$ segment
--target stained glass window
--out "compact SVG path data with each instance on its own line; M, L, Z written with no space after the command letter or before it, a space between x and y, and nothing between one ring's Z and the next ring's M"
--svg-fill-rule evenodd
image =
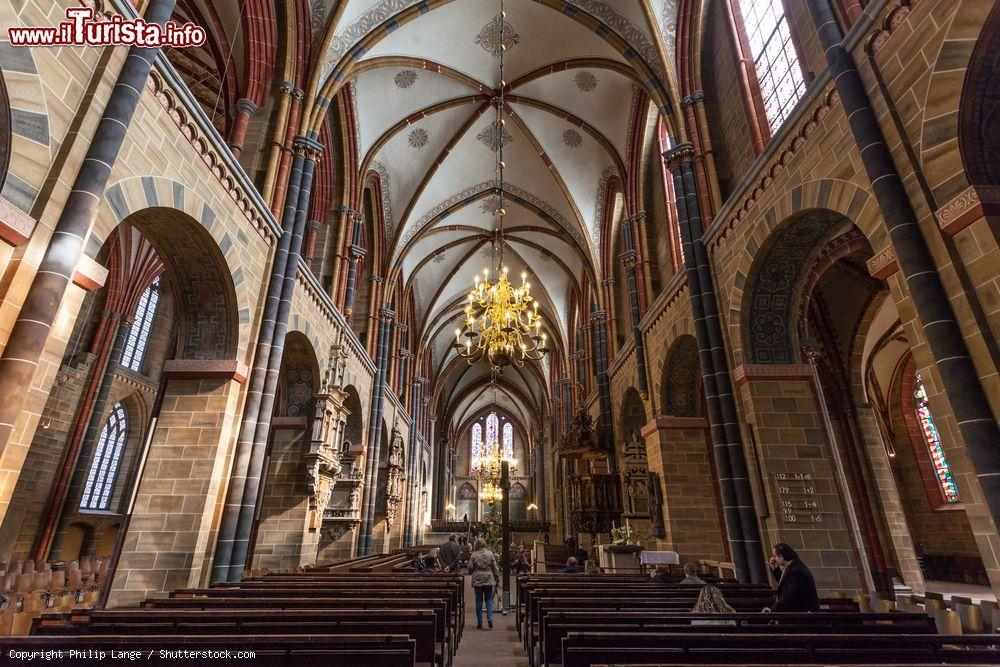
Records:
M119 402L115 404L99 436L95 453L85 485L80 507L84 509L107 510L116 477L127 433L127 416L123 405Z
M499 421L496 413L490 413L486 421L486 444L487 452L494 452L497 445L499 433Z
M471 450L472 470L474 471L478 470L479 462L483 455L482 426L481 424L477 422L472 426L471 441Z
M738 0L760 87L765 110L771 130L775 132L781 126L805 91L805 83L791 37L781 0Z
M922 434L929 451L930 457L936 477L946 503L959 503L959 495L943 449L940 435L931 412L925 387L919 375L916 375L914 381L914 401L915 411Z
M159 277L156 277L140 298L123 352L120 364L134 371L139 372L147 343L152 323L154 319L159 299Z
M503 458L509 459L513 459L513 427L511 423L508 422L503 425L503 435L502 442L503 446L502 453Z

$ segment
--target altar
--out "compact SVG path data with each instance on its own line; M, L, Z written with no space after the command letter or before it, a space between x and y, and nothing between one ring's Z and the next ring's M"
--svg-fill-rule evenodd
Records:
M606 544L597 546L598 556L598 564L603 572L626 574L635 574L643 572L640 557L644 550L641 546L624 544Z

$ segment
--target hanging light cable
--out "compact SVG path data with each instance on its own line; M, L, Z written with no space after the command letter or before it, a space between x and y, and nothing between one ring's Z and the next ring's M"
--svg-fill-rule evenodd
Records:
M495 225L492 243L495 282L490 284L490 269L484 269L482 281L477 275L464 312L464 343L462 328L456 329L454 347L457 353L471 365L487 360L493 373L502 373L504 367L512 365L520 367L528 360L540 360L548 351L547 334L541 330L542 318L539 312L539 303L531 295L526 271L521 273L521 286L515 287L508 281L508 268L504 263L504 249L506 242L504 232L505 204L504 175L507 165L503 154L507 135L504 118L506 86L505 76L506 28L504 0L499 1L498 29L499 85L493 100L495 111L492 132L495 166L494 204Z

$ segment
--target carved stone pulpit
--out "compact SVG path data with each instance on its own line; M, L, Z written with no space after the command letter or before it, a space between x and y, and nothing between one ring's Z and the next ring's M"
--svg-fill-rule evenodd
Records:
M620 521L622 512L620 483L617 474L591 474L573 475L570 479L573 503L571 507L571 516L574 527L578 532L589 534L594 539L598 534L610 533L612 527Z
M590 415L585 409L581 408L574 416L556 451L560 457L571 459L583 459L604 458L608 456L609 452L601 446L597 433L594 429Z

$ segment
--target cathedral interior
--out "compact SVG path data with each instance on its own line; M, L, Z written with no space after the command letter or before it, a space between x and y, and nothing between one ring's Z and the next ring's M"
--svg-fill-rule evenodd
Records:
M777 544L790 544L809 567L822 599L918 600L920 610L954 612L968 599L993 632L1000 622L1000 134L1000 3L979 0L0 0L0 498L0 635L28 635L36 618L53 611L133 609L178 591L236 584L260 575L411 556L504 516L513 542L541 555L576 553L608 574L602 555L625 528L627 545L730 573L735 585L774 587L767 562ZM71 8L90 7L96 19L198 25L205 40L192 46L20 45L7 29L56 26Z

